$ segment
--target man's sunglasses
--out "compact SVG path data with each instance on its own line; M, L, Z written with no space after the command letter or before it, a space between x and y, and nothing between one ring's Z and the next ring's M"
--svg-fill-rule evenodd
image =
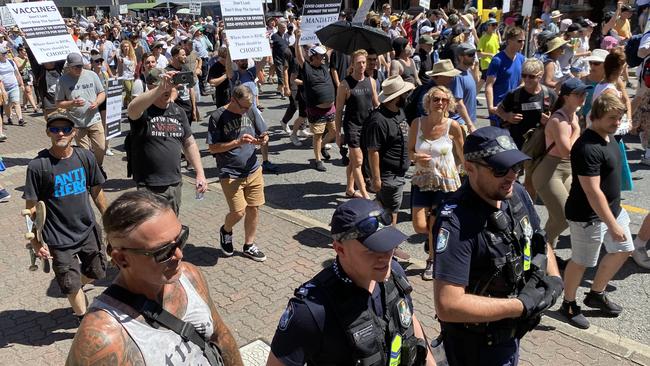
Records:
M485 167L491 170L494 177L497 178L501 178L505 176L511 171L515 173L515 174L519 174L523 169L523 163L519 163L512 166L508 168L502 169L498 169L491 166L485 163L483 163L479 161L471 161L474 163L483 167Z
M372 214L368 217L356 223L354 227L345 232L332 235L333 239L338 241L358 239L368 237L380 229L392 224L392 215L387 211L383 210L381 211L377 211L374 215Z
M538 77L540 75L536 74L522 74L522 78L526 79L526 78L530 79L534 79Z
M68 135L73 131L73 127L67 126L65 127L48 127L48 131L53 134L58 134L59 132L63 132L64 135Z
M113 248L116 249L130 251L137 254L152 257L156 263L163 263L170 260L178 248L182 251L185 246L189 236L189 228L182 224L181 230L177 238L170 242L165 244L154 250L147 250L139 248L131 248L125 247Z

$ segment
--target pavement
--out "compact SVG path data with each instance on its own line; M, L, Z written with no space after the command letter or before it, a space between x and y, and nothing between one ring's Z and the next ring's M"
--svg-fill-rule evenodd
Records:
M192 188L192 172L185 172L180 220L190 227L190 238L183 258L202 269L209 283L212 296L221 314L245 352L248 364L262 364L277 323L293 290L331 262L334 257L328 234L328 223L334 208L345 199L344 167L340 163L338 152L334 151L326 173L319 173L307 166L312 153L309 141L296 149L280 131L279 122L286 104L271 91L276 88L266 85L259 102L266 107L263 113L271 127L270 160L280 166L280 174L265 175L267 204L261 210L257 244L269 257L265 263L254 262L237 253L231 258L222 257L218 248L218 230L228 210L217 179L214 159L204 151L203 161L210 184L205 200L195 200ZM0 241L5 249L0 264L0 363L8 365L63 365L76 329L67 300L60 292L51 274L27 271L29 261L23 237L24 227L20 216L26 164L42 149L49 146L42 117L27 114L25 127L5 126L9 141L0 144L0 153L7 168L0 176L0 182L12 195L11 202L0 204ZM566 324L560 315L551 310L536 329L523 338L520 365L650 365L649 289L650 276L629 260L611 283L612 298L626 308L619 318L602 318L593 312L587 314L593 325L588 331L579 330ZM403 248L413 256L408 262L401 262L414 288L413 297L416 313L430 338L436 336L439 330L434 311L432 283L419 279L426 257L422 250L423 236L414 234L408 210L409 194L407 189L398 227L411 236ZM636 232L650 202L649 171L638 164L640 150L638 139L630 138L629 154L636 186L635 191L623 193L624 203L631 207L632 231ZM135 188L133 183L126 175L122 137L111 141L115 155L104 160L109 179L104 188L110 201L125 191ZM201 147L205 149L206 119L192 127ZM91 298L99 294L116 274L113 269L107 278L86 293ZM235 229L235 249L241 248L244 228L239 224ZM560 243L558 253L565 258L569 258L569 241L566 237ZM205 97L200 114L205 115L214 109ZM583 285L588 286L594 274L587 271ZM546 214L542 206L537 206L544 221ZM486 114L483 106L478 115Z

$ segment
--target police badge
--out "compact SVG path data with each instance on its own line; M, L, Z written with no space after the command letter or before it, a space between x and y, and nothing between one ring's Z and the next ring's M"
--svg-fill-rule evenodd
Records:
M408 305L404 299L401 299L397 305L398 312L400 320L401 325L405 328L407 328L411 325L412 321L412 315L410 309Z
M278 329L282 331L286 330L294 313L293 305L294 304L290 302L287 306L285 310L282 315L278 325Z

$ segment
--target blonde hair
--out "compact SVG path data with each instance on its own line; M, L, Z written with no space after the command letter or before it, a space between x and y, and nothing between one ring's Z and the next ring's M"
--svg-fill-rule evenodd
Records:
M122 52L122 48L124 45L128 45L129 46L129 50L127 55L122 55L124 56L131 60L132 62L136 63L137 61L135 52L134 48L132 44L129 40L125 40L121 42L120 47L120 53Z
M596 120L603 118L607 113L613 111L619 112L624 114L627 110L625 105L618 96L613 93L603 93L599 96L593 101L590 116L591 121Z
M534 58L529 58L523 63L522 68L522 73L536 75L542 73L544 70L544 66L542 62L538 59Z
M433 96L436 92L440 92L444 94L449 101L445 110L443 114L446 118L446 112L451 111L455 111L456 107L456 102L454 97L451 91L447 87L441 86L434 86L425 94L423 102L424 108L428 115L431 111L430 106Z
M367 58L368 54L369 53L365 50L363 49L359 49L355 51L351 54L351 61L355 61L353 60L358 56L363 56Z

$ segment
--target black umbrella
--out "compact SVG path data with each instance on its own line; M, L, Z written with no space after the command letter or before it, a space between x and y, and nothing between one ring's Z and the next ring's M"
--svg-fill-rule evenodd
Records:
M323 45L348 55L359 49L367 49L372 48L379 54L383 54L392 50L391 41L388 35L381 30L363 25L346 21L336 21L315 32Z

